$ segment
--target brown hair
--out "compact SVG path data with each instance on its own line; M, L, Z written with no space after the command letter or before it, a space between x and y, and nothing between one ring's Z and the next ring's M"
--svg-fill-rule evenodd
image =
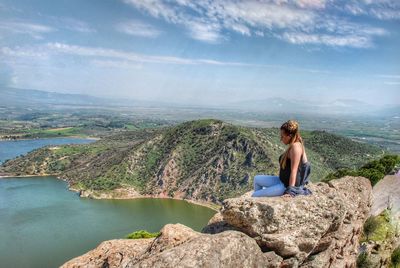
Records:
M291 136L289 143L289 145L282 158L281 159L280 164L283 169L286 167L286 163L289 153L290 150L292 146L295 142L300 142L303 147L304 152L304 148L303 141L300 134L299 129L299 125L297 121L293 120L289 120L281 125L280 130L284 131L285 134Z

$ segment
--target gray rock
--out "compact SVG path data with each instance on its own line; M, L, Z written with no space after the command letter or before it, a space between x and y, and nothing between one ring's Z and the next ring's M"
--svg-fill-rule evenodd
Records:
M279 267L268 263L270 258L263 254L255 241L243 233L235 231L228 231L214 235L204 234L181 245L151 256L130 267L149 267L153 268L162 267L168 267L172 268L181 267L211 267L215 268L224 267Z
M351 256L351 262L355 262L356 248L363 223L368 213L371 203L371 185L367 179L360 177L345 177L339 180L332 181L328 184L324 183L310 185L313 194L309 196L261 198L252 198L247 195L243 197L228 199L224 201L221 211L222 219L226 224L232 226L254 238L264 251L273 251L280 256L287 258L293 257L301 264L312 254L316 254L329 250L329 257L335 259L339 256L343 259L347 256ZM332 250L333 245L340 250ZM352 223L344 225L344 221Z
M97 248L90 251L83 255L70 260L61 266L61 268L83 268L122 267L127 267L128 263L131 263L132 261L139 260L142 255L146 252L149 246L150 246L154 239L139 239L135 240L129 239L116 239L102 242Z

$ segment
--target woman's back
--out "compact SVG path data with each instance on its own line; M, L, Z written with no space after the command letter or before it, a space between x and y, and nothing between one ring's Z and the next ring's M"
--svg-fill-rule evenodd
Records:
M297 142L292 145L297 147L297 143L298 144L302 146L302 154L300 158L300 161L296 175L296 179L295 186L300 186L303 172L305 167L305 164L308 162L304 147L303 145ZM283 169L281 164L280 166L279 177L283 184L287 187L289 186L289 182L291 173L291 161L290 157L286 157L286 162ZM285 153L283 153L279 158L279 163L281 163L281 160Z

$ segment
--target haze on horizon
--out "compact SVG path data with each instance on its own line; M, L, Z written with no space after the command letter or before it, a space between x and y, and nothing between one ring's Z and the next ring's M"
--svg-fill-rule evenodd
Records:
M230 102L267 99L275 97L317 102L331 102L337 99L353 99L375 105L395 105L400 98L400 2L395 0L349 0L276 0L252 1L126 0L66 0L62 1L40 0L34 2L27 0L0 0L0 86L34 89L56 92L84 94L105 97L127 97L135 99L194 104L210 104L215 105Z

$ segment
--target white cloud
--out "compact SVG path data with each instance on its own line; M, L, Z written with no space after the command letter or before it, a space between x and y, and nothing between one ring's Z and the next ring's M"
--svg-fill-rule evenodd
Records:
M106 48L81 46L73 45L62 43L49 43L41 45L21 47L19 46L13 48L5 47L0 48L0 56L1 62L8 63L11 67L15 65L33 66L43 64L47 64L51 66L58 64L64 66L65 56L79 57L79 61L73 60L75 62L89 63L98 67L133 69L143 68L145 63L149 63L181 65L189 65L193 66L198 65L221 66L226 67L246 67L258 68L279 69L297 72L302 72L326 74L332 73L329 70L301 68L296 68L278 65L255 64L240 62L219 61L214 59L208 59L200 58L194 59L169 56L157 56Z
M373 46L373 40L374 36L382 36L390 34L385 29L381 28L355 24L345 21L337 21L333 18L329 16L325 21L321 21L316 27L322 29L322 32L304 31L303 32L299 31L285 32L275 36L294 44L318 44L335 47L369 48Z
M378 77L385 78L396 79L400 79L400 75L390 74L381 74L377 75Z
M371 8L370 13L372 15L379 19L387 20L400 19L400 12L399 10L395 10L384 8Z
M383 83L387 85L391 85L395 86L400 85L400 81L386 81Z
M353 15L360 16L358 15L373 17L377 19L384 20L396 20L400 19L400 1L396 0L362 0L364 1L356 0L352 0L348 1L339 1L339 3L336 7L340 10L340 3L342 3L344 7L343 10Z
M227 1L219 2L212 2L209 7L205 2L203 7L208 9L206 14L210 20L216 20L226 28L235 30L240 25L244 27L249 27L257 30L270 29L281 29L290 28L290 29L307 27L312 24L315 16L313 13L307 10L297 9L284 5L278 5L273 3L253 1L235 2Z
M0 21L0 32L2 35L6 33L9 34L22 34L29 35L33 38L38 39L43 39L43 35L57 30L55 28L46 25L27 22L21 21Z
M172 6L170 6L167 4L163 3L163 1L159 0L123 0L125 3L133 5L139 9L143 10L149 13L153 16L159 18L161 17L165 19L170 22L179 23L179 18L177 13Z
M219 24L214 23L208 20L203 20L200 18L187 14L175 6L173 5L169 5L160 0L122 0L126 3L134 6L139 9L144 11L157 18L163 18L168 22L186 27L188 29L187 34L193 39L202 41L210 43L219 43L219 41L223 39L219 32L220 28ZM176 2L177 4L191 8L197 10L197 5L192 2L181 0Z
M142 22L137 20L131 20L127 21L124 21L119 23L114 27L118 30L117 31L130 35L153 38L158 36L162 33L161 32L151 25Z
M325 7L327 1L325 0L295 0L295 2L299 7L304 8L315 8L320 9Z
M262 36L277 37L285 41L296 44L310 44L337 47L369 48L374 46L374 39L379 36L383 36L389 34L385 29L360 23L351 23L343 16L333 16L328 14L341 12L354 15L369 14L378 17L395 17L398 11L397 6L392 0L378 0L378 3L370 1L357 1L305 0L271 0L257 1L253 0L235 1L221 0L217 1L203 0L192 1L186 0L172 0L168 1L158 0L123 0L124 2L157 18L161 18L168 22L186 27L191 38L210 43L218 43L229 38L223 35L224 31L230 30L245 36ZM381 15L377 15L373 10L379 10ZM326 12L332 10L336 12Z
M143 64L133 63L129 61L121 60L110 60L96 59L90 61L93 65L97 67L104 68L131 69L141 69L143 68Z
M219 34L220 28L218 24L209 24L196 21L188 21L186 25L189 29L189 33L192 38L198 40L210 43L219 43L222 38L223 37Z
M385 81L383 81L384 84L390 86L399 86L400 84L400 75L398 74L379 74L375 76L377 77L387 80ZM385 79L390 79L388 80Z
M48 57L48 53L46 51L29 48L27 48L17 47L12 49L8 47L2 47L0 50L0 54L1 58L5 59L6 57L9 58L30 58L43 59Z
M167 64L190 65L207 65L230 66L253 66L249 64L237 62L231 62L219 61L211 59L194 59L169 56L160 56L148 55L112 49L97 47L91 47L72 45L61 43L46 43L48 44L31 47L16 47L14 48L4 47L0 49L0 57L5 59L26 58L28 61L44 59L48 59L53 56L60 54L82 57L87 57L98 61L94 63L101 63L108 64L112 62L121 61L133 63L154 63Z
M369 38L362 36L345 36L325 35L327 34L319 35L314 34L294 33L284 33L281 38L291 43L296 44L321 44L330 46L341 47L367 48L372 46L371 40Z
M60 25L60 27L62 27L69 30L84 33L93 33L97 31L89 25L87 22L78 19L67 17L62 17L57 19Z

